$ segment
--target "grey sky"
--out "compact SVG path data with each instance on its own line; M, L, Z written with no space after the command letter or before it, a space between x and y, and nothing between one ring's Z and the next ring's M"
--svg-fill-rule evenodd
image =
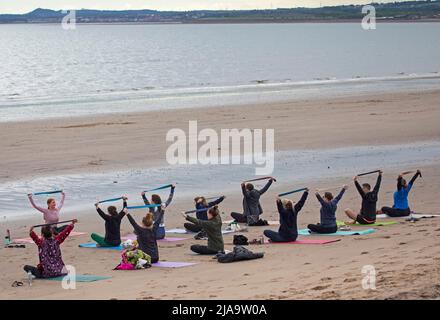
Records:
M24 0L2 0L0 3L0 13L25 13L34 10L35 8L62 9L79 9L83 8L92 9L110 9L114 10L133 9L179 10L210 9L251 9L297 7L318 7L322 5L359 4L363 4L373 2L370 0L121 0ZM383 0L380 2L392 2L388 0Z

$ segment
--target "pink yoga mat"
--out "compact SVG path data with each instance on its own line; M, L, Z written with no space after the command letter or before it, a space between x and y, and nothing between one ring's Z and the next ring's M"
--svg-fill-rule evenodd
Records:
M302 240L298 240L290 242L268 242L271 244L326 244L340 241L340 239L325 240L317 239L306 239Z
M198 263L177 262L164 261L160 261L158 262L153 264L153 267L173 268L178 268L185 267L195 265Z
M13 239L13 242L22 243L33 243L33 240L30 238L21 238L19 239ZM79 232L72 231L69 236L78 236L86 234L87 233Z
M166 238L158 240L158 242L174 242L186 240L189 238L168 237L166 237ZM124 240L136 240L137 238L137 236L133 234L130 234L123 237L121 238Z

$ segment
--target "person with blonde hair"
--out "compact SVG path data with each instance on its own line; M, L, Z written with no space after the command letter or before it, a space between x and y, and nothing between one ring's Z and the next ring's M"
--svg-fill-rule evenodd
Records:
M39 206L35 204L32 194L28 194L29 201L34 208L42 213L43 213L43 217L46 224L53 224L59 222L60 218L60 212L64 204L65 198L65 193L61 191L61 199L59 205L57 205L56 199L52 198L47 199L47 209ZM58 227L55 225L53 225L52 228L55 234L57 234L64 230L67 226Z
M137 236L138 248L139 249L151 257L151 263L155 263L159 261L159 251L157 243L157 229L159 226L163 217L163 211L156 217L156 220L153 219L153 213L149 212L146 215L142 220L142 225L138 225L132 216L128 212L127 208L124 208L124 212L125 212L129 221L133 227Z

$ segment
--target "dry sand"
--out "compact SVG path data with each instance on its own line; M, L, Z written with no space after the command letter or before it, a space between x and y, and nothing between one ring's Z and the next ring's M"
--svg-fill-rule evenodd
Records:
M223 299L352 299L406 299L411 298L436 299L440 298L440 218L431 218L412 223L401 220L395 225L376 228L376 232L371 235L340 237L341 241L325 245L263 245L249 246L251 250L265 252L265 257L259 260L229 264L219 264L210 257L191 255L189 249L191 244L204 242L191 239L180 242L160 245L161 260L197 262L195 266L178 269L153 268L141 271L111 271L119 262L118 251L79 249L77 244L89 241L88 236L71 237L63 245L64 262L75 266L78 273L112 276L112 279L91 283L79 283L76 290L63 290L58 282L35 281L33 287L11 288L12 281L26 279L22 268L24 264L37 264L37 249L32 243L24 249L0 249L0 299ZM300 148L387 144L440 140L440 91L432 92L382 95L320 101L309 101L272 105L186 110L173 112L115 115L96 118L1 124L0 180L6 180L30 176L114 169L163 164L166 146L164 133L170 128L187 126L187 120L198 120L200 127L227 128L276 128L276 149L285 150ZM424 180L418 180L410 196L411 207L418 212L439 214L440 164L423 167ZM360 200L349 177L342 177L338 179L312 182L310 187L349 184L350 188L339 205L338 218L343 220L345 207L359 207ZM80 220L75 231L103 233L103 222L91 207L90 211L78 213ZM312 194L299 216L300 228L319 220L319 205ZM386 171L378 205L391 205L397 171ZM360 271L365 264L375 266L377 273L377 290L364 290L360 284L364 276ZM184 221L178 212L186 207L187 203L176 201L168 209L166 219L167 227L180 227ZM276 220L274 196L281 189L275 185L263 198L264 217L269 220ZM9 224L14 237L26 236L29 226L42 220L37 213L33 218ZM223 218L229 220L229 211L242 209L238 185L237 194L229 195L222 206ZM261 236L264 227L253 227L245 235L251 239ZM226 235L226 249L232 249L232 235ZM123 233L132 232L128 222L123 220ZM325 236L314 236L310 238L329 238Z

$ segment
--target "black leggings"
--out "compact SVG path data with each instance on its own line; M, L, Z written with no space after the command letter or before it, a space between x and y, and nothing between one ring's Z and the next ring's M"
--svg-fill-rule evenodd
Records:
M36 267L28 265L25 265L23 269L27 273L31 272L30 273L37 278L43 278L41 271Z
M310 224L306 227L312 232L315 233L324 234L328 234L337 232L338 228L337 226L330 226L332 227L327 226L323 226L319 223L317 224Z
M240 213L234 212L233 213L232 211L231 216L236 222L241 223L247 223L247 219L245 215Z
M202 231L202 227L199 226L195 224L191 223L184 223L184 228L191 232L197 233L201 231Z
M389 207L382 207L381 211L385 214L391 217L402 217L409 216L411 212L411 211L409 208L405 209L397 209Z
M198 254L205 255L214 255L218 253L219 252L208 248L207 246L199 245L192 245L191 248L192 251Z

